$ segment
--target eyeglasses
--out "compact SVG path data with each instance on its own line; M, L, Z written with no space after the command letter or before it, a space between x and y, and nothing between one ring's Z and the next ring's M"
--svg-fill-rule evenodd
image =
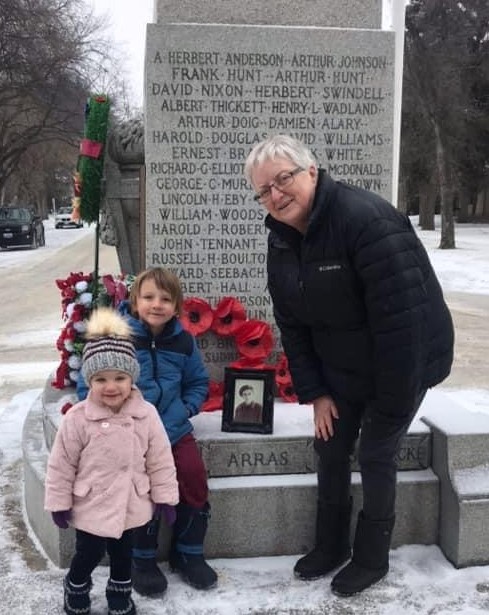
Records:
M289 171L284 171L280 173L264 188L258 193L254 195L253 199L258 202L265 203L271 198L271 191L273 187L282 192L282 191L293 183L295 175L305 170L303 167L297 167Z

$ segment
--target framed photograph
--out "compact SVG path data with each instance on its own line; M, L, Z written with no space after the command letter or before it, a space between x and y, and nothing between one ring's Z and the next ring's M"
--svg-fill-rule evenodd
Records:
M274 374L274 369L261 370L225 368L224 385L224 398L222 420L222 431L233 432L245 432L269 434L273 432Z

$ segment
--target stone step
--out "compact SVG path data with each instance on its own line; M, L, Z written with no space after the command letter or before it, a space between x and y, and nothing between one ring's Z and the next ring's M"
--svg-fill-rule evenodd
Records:
M205 548L208 557L245 557L302 554L313 544L316 494L316 476L312 465L299 472L284 474L229 475L209 478L211 517ZM51 441L59 420L59 408L66 400L66 394L58 394L57 400L39 397L31 409L24 425L23 442L25 476L26 510L31 526L52 561L63 568L68 565L74 549L74 532L70 530L59 531L51 520L50 515L43 510L45 473L48 451L46 440ZM439 478L429 469L401 471L398 476L397 520L393 538L393 546L413 543L432 544L437 542ZM288 407L285 421L278 420L273 438L247 434L223 434L215 429L215 423L219 421L218 413L198 416L196 422L196 435L207 453L212 450L230 453L237 442L251 450L258 443L256 450L261 454L290 444L292 433L298 433L303 446L309 439L303 431L311 429L306 410L301 418ZM352 490L354 504L354 517L361 506L360 475L354 472ZM169 546L169 530L163 526L160 531L160 558L166 559ZM219 463L210 456L211 467L219 468ZM424 440L427 434L417 427ZM45 438L41 427L44 423Z
M211 511L211 517L205 551L209 557L247 557L300 554L313 547L316 509L316 476L312 474L294 474L288 475L214 478L209 480ZM439 480L431 469L399 472L397 488L396 523L392 543L394 547L403 544L432 544L437 542L439 497ZM359 472L352 474L353 520L361 507L361 485Z
M202 414L194 419L195 433L209 470L210 499L212 514L206 545L208 557L244 557L299 554L307 551L313 541L316 493L315 459L312 442L312 409L307 406L276 403L273 434L268 435L221 431L221 412ZM485 414L478 418L452 402L442 393L435 390L427 395L418 415L430 417L414 422L401 444L398 460L401 469L397 481L396 525L393 536L393 546L413 543L438 544L456 566L486 563L489 539L484 522L489 510L488 482L476 477L485 476L488 462L489 420ZM61 419L60 409L65 402L74 400L73 391L54 391L49 385L33 405L25 423L23 435L26 511L33 529L50 558L58 565L66 566L73 552L74 532L58 530L43 509L45 469L49 450ZM361 506L360 474L354 472L352 490L355 517ZM160 557L166 558L169 546L169 531L163 526L160 533Z
M274 427L273 434L268 435L221 431L222 411L203 413L193 419L195 434L210 478L232 476L315 473L317 465L313 442L313 413L312 406L285 403L276 401L274 405ZM420 421L415 421L401 442L396 459L399 471L427 469L431 463L431 436L429 428ZM355 454L351 469L358 470Z

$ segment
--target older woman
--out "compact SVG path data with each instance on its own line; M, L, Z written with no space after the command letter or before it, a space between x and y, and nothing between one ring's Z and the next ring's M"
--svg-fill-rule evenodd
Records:
M345 597L363 591L388 573L390 544L395 517L396 467L394 457L399 442L420 405L427 389L442 381L449 374L453 357L453 324L428 256L407 218L380 196L332 179L318 167L312 153L296 139L279 134L257 144L248 155L244 172L256 192L255 199L267 209L266 225L270 231L268 247L268 286L273 302L275 316L299 401L314 405L315 449L318 455L318 489L315 548L296 563L294 573L303 580L323 576L350 560L332 579L332 591ZM363 508L358 516L352 552L350 542L350 456L360 432L358 459L362 476Z

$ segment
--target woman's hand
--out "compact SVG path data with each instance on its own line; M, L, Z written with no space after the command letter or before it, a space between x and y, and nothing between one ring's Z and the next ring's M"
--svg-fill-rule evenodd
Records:
M315 436L316 438L320 438L327 440L334 435L333 419L338 419L338 411L332 398L328 396L322 396L313 401L314 414Z

